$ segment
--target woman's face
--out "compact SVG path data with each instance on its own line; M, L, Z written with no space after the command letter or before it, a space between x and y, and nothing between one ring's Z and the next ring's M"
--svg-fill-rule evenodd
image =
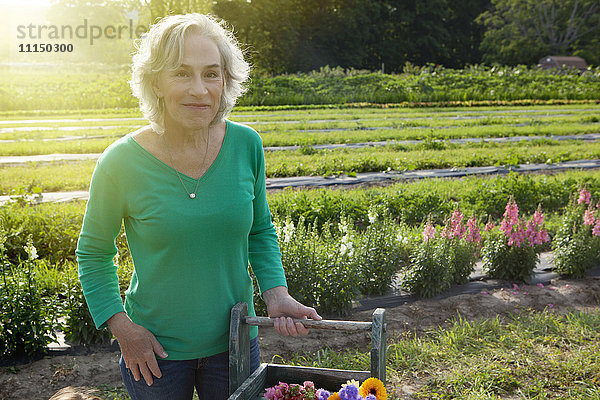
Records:
M182 64L175 69L165 69L158 76L155 86L156 94L164 99L164 121L166 130L179 130L186 131L207 128L213 120L219 109L224 83L224 70L220 53L216 44L210 39L196 33L186 34L184 39Z

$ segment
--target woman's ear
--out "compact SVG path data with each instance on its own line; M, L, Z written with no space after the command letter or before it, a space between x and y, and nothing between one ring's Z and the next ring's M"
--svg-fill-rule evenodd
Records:
M163 96L157 81L158 81L158 77L155 77L152 82L152 87L155 94L158 98L164 97Z

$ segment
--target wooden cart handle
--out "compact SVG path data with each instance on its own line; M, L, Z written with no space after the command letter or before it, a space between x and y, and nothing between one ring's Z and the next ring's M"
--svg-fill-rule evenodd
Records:
M292 321L302 323L306 328L313 329L342 330L358 331L363 330L367 331L371 330L372 322L339 321L337 320L324 320L318 321L310 319L295 319ZM274 326L274 319L268 317L250 316L246 316L245 319L246 324L256 326Z

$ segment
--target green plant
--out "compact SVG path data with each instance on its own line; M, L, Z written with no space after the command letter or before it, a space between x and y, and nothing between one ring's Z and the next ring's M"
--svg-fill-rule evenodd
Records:
M467 220L466 227L463 221L464 215L457 207L441 231L439 236L436 235L436 229L429 219L423 228L423 240L414 251L408 271L404 274L403 286L413 293L421 297L431 297L438 294L453 284L461 284L467 282L469 277L474 270L474 265L478 255L479 243L481 238L476 220L473 216Z
M516 203L512 197L507 204L505 214L501 224L500 231L495 228L490 228L481 251L483 263L483 268L491 277L505 280L528 281L533 273L539 259L540 245L549 241L547 231L542 227L544 218L540 208L527 223L518 216L519 211Z
M15 267L9 263L4 251L4 245L0 241L0 271L1 275L0 286L0 357L15 357L32 356L45 353L50 342L56 338L54 328L58 326L56 311L56 302L54 298L43 298L37 285L36 276L34 272L34 264L37 257L37 253L29 238L27 246L28 259L22 261Z
M449 260L447 256L449 252L449 243L445 240L427 240L415 249L410 258L410 266L404 273L402 279L402 286L414 294L420 297L427 298L432 297L442 292L451 286L452 280L452 276L449 266Z
M276 224L282 257L290 294L300 302L313 305L325 314L345 315L350 309L352 300L357 298L359 291L359 275L355 270L352 261L352 249L342 236L334 235L328 225L319 231L314 224L306 224L302 218L296 225L288 218L283 225Z
M387 213L380 215L373 206L369 211L369 224L364 232L354 235L354 263L360 272L360 292L364 295L382 295L387 294L395 275L404 265L408 264L409 252L408 246L397 240L400 231L405 231L404 227L399 227ZM346 225L351 225L351 220Z
M571 277L580 278L586 275L587 271L600 261L600 222L595 217L596 211L591 200L591 194L585 186L579 189L579 197L571 201L569 205L565 208L561 224L552 241L552 249L554 257L554 270L560 274Z
M68 281L67 293L66 322L64 329L65 338L67 342L78 345L83 344L87 345L102 344L108 343L112 336L108 328L96 329L94 322L88 308L79 281Z

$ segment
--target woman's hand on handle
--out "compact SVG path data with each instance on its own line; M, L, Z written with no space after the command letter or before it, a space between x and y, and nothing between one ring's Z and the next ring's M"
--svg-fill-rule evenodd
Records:
M131 371L135 380L138 381L142 376L149 386L153 384L153 377L161 378L162 374L158 365L155 354L162 358L166 358L167 354L153 334L142 326L138 325L131 321L125 312L121 312L112 316L107 322L111 331L118 341L126 367Z
M277 332L285 336L291 336L295 337L299 335L306 335L309 331L300 322L294 323L292 318L296 318L303 319L310 318L314 320L321 320L322 318L314 308L304 306L290 296L286 287L279 286L268 290L263 293L263 298L267 307L268 316L274 319L274 327Z

